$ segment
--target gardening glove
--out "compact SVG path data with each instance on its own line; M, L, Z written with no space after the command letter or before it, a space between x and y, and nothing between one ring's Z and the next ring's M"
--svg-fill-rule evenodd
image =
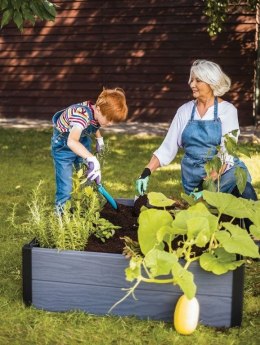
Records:
M96 139L96 151L97 153L101 153L103 150L104 152L105 146L103 137L99 137L97 138Z
M203 191L198 191L200 192L191 192L190 195L191 196L196 200L200 199L203 195Z
M101 175L100 164L96 157L94 156L90 157L89 157L83 160L84 164L86 164L87 168L86 172L87 180L91 181L95 181L98 184L102 183L101 182Z
M149 178L151 174L151 170L149 168L145 168L141 175L140 176L136 181L136 189L139 194L142 195L146 192L149 180Z

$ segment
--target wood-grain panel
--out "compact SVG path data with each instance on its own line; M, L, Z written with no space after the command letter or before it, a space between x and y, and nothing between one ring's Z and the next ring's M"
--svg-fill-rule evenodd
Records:
M33 248L32 253L32 275L34 280L62 282L74 284L80 284L104 286L110 286L126 288L130 286L125 280L125 275L124 270L128 265L128 260L120 254L115 254L88 252L66 251L57 252L57 250L52 250L40 248ZM217 296L232 297L232 271L220 277L213 274L209 277L208 273L201 269L199 265L195 263L190 270L194 273L199 295ZM170 284L142 284L139 289L146 290L181 293L179 288Z
M118 287L99 286L64 283L33 280L32 285L33 296L32 301L33 305L37 308L52 311L59 311L80 310L94 314L108 314L109 309L126 293ZM135 292L136 300L130 297L116 307L111 313L115 315L126 316L136 316L139 318L160 320L172 322L173 310L181 294L173 289L171 292L165 291L145 290L137 288ZM229 327L231 318L231 298L217 296L213 297L208 295L203 296L197 295L200 305L200 321L202 324L216 327Z

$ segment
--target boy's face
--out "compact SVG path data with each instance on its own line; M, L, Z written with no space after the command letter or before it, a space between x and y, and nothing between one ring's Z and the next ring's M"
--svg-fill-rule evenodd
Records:
M107 119L101 112L99 107L97 105L95 113L95 119L97 120L101 127L104 127L112 125L113 122Z

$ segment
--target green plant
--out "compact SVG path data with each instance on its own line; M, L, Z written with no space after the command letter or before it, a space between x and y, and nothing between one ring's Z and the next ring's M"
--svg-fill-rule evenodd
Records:
M134 246L128 241L125 253L131 257L129 264L125 271L127 280L135 283L127 292L125 296L117 304L134 292L136 288L141 282L152 283L168 283L177 284L187 297L191 300L196 294L196 287L193 274L188 268L194 261L198 261L202 269L218 275L234 270L246 261L242 257L238 259L237 255L254 258L259 258L258 247L250 236L260 237L260 201L253 201L235 197L229 194L203 191L203 201L198 202L184 210L171 212L164 209L143 208L139 218L138 239L140 251L136 250ZM238 225L233 224L236 218L249 218L252 222L249 233ZM165 199L156 197L156 192L152 196L148 194L149 205L165 207ZM223 215L231 217L229 221L222 219ZM177 247L172 245L177 241Z
M245 0L242 2L239 0L224 0L220 1L210 0L204 0L205 4L205 8L204 11L205 15L209 18L209 22L207 30L210 36L214 36L221 32L223 28L224 24L227 20L227 15L233 12L231 11L237 12L243 8L247 9L245 10L257 11L258 0Z
M10 22L13 21L20 30L24 30L23 29L24 22L29 22L34 25L37 18L41 20L49 20L54 21L56 16L56 9L57 5L50 1L46 0L2 0L0 7L0 14L2 14L1 25L1 29Z
M73 190L71 200L66 203L62 215L58 215L54 210L52 205L48 204L46 196L42 192L42 181L33 192L31 201L28 203L29 211L28 220L22 226L23 230L29 233L36 238L41 247L50 248L56 248L60 250L84 250L91 235L95 236L103 242L114 235L115 231L119 227L114 225L105 219L100 217L100 213L101 205L99 197L96 191L90 186L86 186L82 183L83 171L81 168L75 175L73 179ZM14 225L15 210L11 218Z
M237 139L238 134L238 130L235 130L223 136L224 144L224 149L220 146L217 147L217 153L209 160L205 164L206 177L203 183L203 189L211 191L220 191L220 186L221 176L225 169L224 159L225 157L225 151L237 159L239 154L243 154L250 157L250 152L244 147L238 144ZM235 170L236 185L240 193L242 194L245 188L247 180L247 173L242 167L237 166Z

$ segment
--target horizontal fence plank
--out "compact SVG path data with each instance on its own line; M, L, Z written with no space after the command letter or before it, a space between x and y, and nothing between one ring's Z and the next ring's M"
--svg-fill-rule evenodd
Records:
M177 2L166 0L137 0L133 2L126 0L102 1L104 0L72 1L55 1L60 6L57 10L57 17L55 21L37 21L35 27L27 23L22 34L12 23L0 30L0 45L1 99L0 116L11 116L10 105L14 96L19 102L19 116L35 116L35 111L29 104L37 102L37 114L41 118L55 109L54 97L62 107L66 98L66 104L75 103L75 91L79 102L87 97L95 98L103 86L108 87L120 86L126 90L131 116L153 121L160 112L165 119L171 108L173 114L179 105L190 98L188 83L190 64L197 58L204 58L216 61L232 79L232 90L227 96L242 112L240 121L251 123L253 111L254 85L254 73L256 62L255 37L255 14L242 7L227 14L227 21L224 26L223 32L216 37L210 38L207 32L208 19L203 12L205 5L203 1L182 0Z
M106 68L108 66L121 66L136 67L140 66L142 69L144 65L145 66L161 66L161 57L128 57L124 58L110 57L85 57L75 56L71 58L66 59L62 57L41 57L25 58L5 59L0 59L0 67L5 66L64 66L77 66L78 69L81 66L93 66L102 68ZM249 74L253 70L252 61L249 59L238 59L233 61L233 63L227 58L227 62L224 66L232 65L232 67L236 68L241 71L248 69ZM166 66L175 66L189 65L191 61L190 57L184 58L186 57L180 58L164 57L164 62ZM217 60L226 60L221 58ZM243 62L243 65L240 64Z

